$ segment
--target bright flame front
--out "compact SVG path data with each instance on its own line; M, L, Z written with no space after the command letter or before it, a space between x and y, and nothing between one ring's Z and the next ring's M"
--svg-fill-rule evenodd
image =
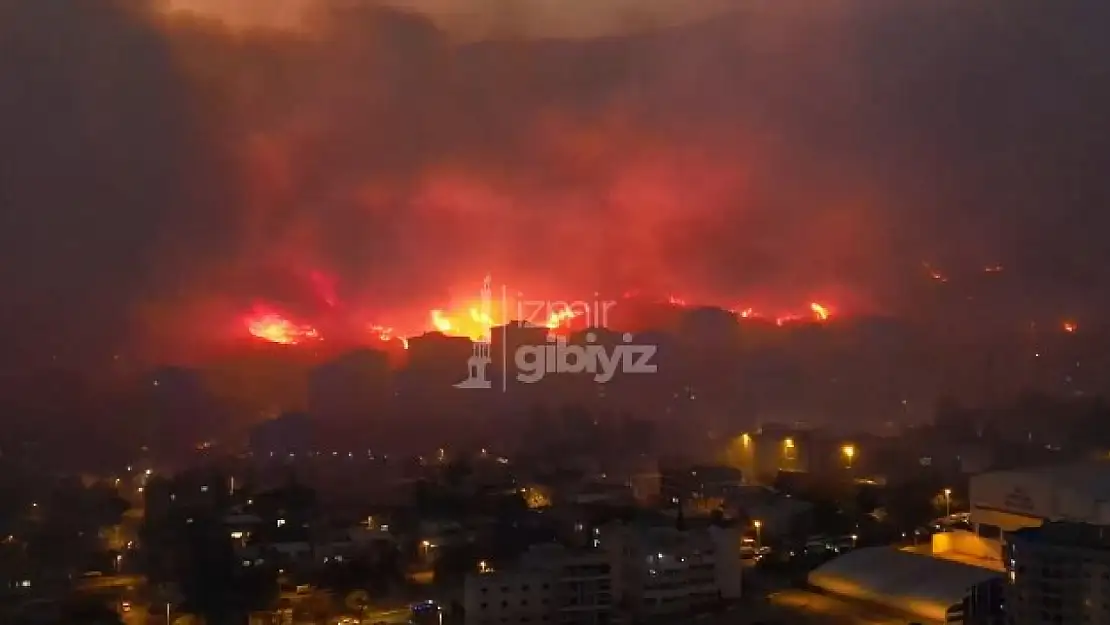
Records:
M263 312L248 318L245 322L249 332L254 337L277 344L294 345L307 340L319 340L320 336L317 330L311 326L298 324L275 312Z

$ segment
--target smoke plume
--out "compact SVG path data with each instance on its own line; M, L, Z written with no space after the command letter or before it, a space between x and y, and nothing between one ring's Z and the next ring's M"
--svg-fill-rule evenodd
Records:
M1053 7L1032 0L976 2L916 0L880 5L862 0L690 2L531 2L192 0L0 0L0 284L9 303L0 319L9 345L34 353L139 345L159 359L234 333L237 313L256 301L275 302L308 316L341 302L351 314L386 321L400 311L425 310L458 289L473 289L487 271L516 288L551 297L637 288L724 303L805 301L827 296L846 309L897 311L912 308L919 263L977 267L1002 261L1033 284L1103 285L1106 253L1093 234L1107 199L1106 166L1110 5L1088 1ZM1030 300L1063 295L1039 286L1026 288Z

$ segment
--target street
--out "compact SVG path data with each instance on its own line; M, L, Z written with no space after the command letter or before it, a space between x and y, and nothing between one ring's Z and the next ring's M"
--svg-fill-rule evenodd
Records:
M799 623L812 622L830 625L905 625L909 622L906 618L894 616L884 609L805 590L797 589L789 589L774 593L769 597L770 603L777 610L782 610L785 614L797 619Z
M140 575L112 575L108 576L99 576L82 578L76 584L77 589L84 592L114 589L124 589L129 587L133 588L141 586L145 583L145 578Z
M408 623L411 612L407 609L398 609L375 612L367 612L362 622L369 625L375 625L379 623L386 623L390 625Z

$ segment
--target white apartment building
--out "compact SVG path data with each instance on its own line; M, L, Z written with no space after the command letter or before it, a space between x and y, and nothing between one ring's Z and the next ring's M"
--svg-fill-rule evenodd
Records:
M665 525L612 524L598 530L594 549L572 550L556 545L533 547L516 566L495 571L485 563L465 580L463 603L466 625L607 625L624 615L638 622L683 617L700 608L713 606L723 599L738 599L742 591L741 533L735 529L710 526L682 531L672 523Z
M466 625L607 625L612 622L613 604L612 573L608 555L600 550L570 550L557 545L546 545L532 548L515 567L498 570L491 569L486 563L480 563L480 570L468 576L465 582L463 604Z
M1008 625L1110 625L1110 527L1070 522L1049 522L1040 527L1023 528L1005 535L1005 557L1010 579L1005 591L1005 611Z
M601 548L611 554L614 563L615 597L619 609L637 620L654 620L684 615L703 607L709 607L723 599L739 599L742 589L740 548L741 534L736 530L712 526L700 529L683 530L670 526L615 525L602 529Z

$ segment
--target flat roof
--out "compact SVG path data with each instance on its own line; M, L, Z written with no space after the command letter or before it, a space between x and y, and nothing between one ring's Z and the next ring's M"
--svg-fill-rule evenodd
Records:
M1110 527L1085 523L1067 522L1048 522L1041 526L1024 528L1009 533L1013 540L1032 542L1040 544L1049 544L1057 546L1110 551Z
M1002 574L990 569L903 551L892 547L870 547L851 551L824 564L809 574L809 583L828 592L897 609L926 620L944 621L948 609L962 601L971 588L989 580L1002 578Z
M1019 478L1029 476L1044 479L1055 485L1083 493L1095 499L1110 499L1110 461L1086 461L1061 465L1053 465L988 472L972 477L973 483L981 478L1008 477Z

